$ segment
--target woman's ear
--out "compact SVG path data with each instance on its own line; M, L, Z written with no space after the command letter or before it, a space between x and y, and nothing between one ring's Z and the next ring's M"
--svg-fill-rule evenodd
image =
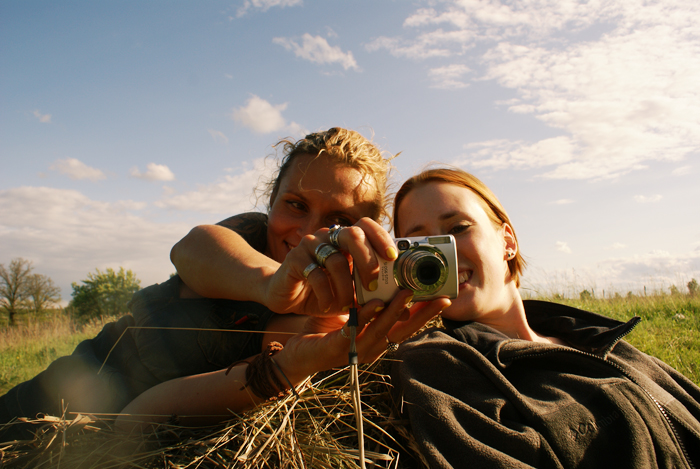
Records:
M516 239L513 231L511 227L507 223L503 223L502 228L504 240L505 253L506 261L514 258L517 253L518 248Z

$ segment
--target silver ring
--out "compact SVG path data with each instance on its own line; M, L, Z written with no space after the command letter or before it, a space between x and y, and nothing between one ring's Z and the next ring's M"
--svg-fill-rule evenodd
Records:
M387 342L387 347L386 351L389 353L393 353L397 351L399 347L399 344L394 342L391 342L385 335L385 338Z
M345 324L341 329L340 331L342 336L346 339L350 340L352 338L346 333L345 328Z
M331 245L336 248L340 249L339 241L338 239L340 232L344 227L336 224L331 227L328 232L329 234L329 240Z
M317 263L314 262L310 264L303 270L302 274L305 279L308 279L309 276L312 271L320 267Z
M331 245L326 243L321 243L315 250L315 255L317 262L320 266L325 267L325 265L327 258L334 254L339 253L339 251Z

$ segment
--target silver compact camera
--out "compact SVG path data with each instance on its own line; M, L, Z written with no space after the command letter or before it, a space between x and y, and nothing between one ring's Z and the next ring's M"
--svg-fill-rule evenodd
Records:
M358 303L362 305L374 299L380 299L386 303L392 300L398 291L402 289L411 289L414 293L414 301L424 301L441 297L456 298L458 294L458 271L455 238L451 235L399 238L395 240L399 258L393 261L388 261L377 255L380 265L380 273L378 279L378 288L374 291L369 291L364 288L356 270L355 273L356 292Z

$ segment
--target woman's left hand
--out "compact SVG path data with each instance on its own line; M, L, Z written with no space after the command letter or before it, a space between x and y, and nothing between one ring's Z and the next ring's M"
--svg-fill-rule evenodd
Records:
M410 291L404 290L399 292L389 305L382 309L383 303L377 299L369 302L359 310L356 343L359 363L368 363L377 359L387 348L388 343L400 343L414 334L430 320L451 304L450 299L438 299L409 306L412 296ZM349 331L345 323L347 315L326 317L309 317L303 331L289 339L284 348L275 358L284 371L294 375L293 380L300 380L309 375L335 367L347 365L350 340L342 334L349 335Z

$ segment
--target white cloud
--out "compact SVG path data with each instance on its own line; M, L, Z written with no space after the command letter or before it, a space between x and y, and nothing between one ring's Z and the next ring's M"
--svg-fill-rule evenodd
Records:
M552 204L559 205L567 205L575 202L571 199L560 199L553 202L552 203Z
M687 165L679 167L673 170L671 174L675 176L681 176L686 175L691 173L692 167L693 166Z
M503 142L497 154L467 154L468 162L478 167L529 169L540 168L540 177L555 179L593 179L612 178L648 168L651 161L681 161L700 152L700 98L696 83L700 82L700 63L697 59L700 36L695 20L700 14L700 4L683 0L656 2L629 0L614 2L580 2L572 0L536 0L525 2L511 2L495 0L452 0L432 4L434 8L420 8L404 21L405 34L400 37L379 37L367 46L368 50L387 50L395 56L414 59L443 58L439 69L466 63L478 79L491 80L517 93L517 99L508 104L511 112L530 115L562 133L555 145L521 141ZM524 161L526 155L535 157L534 161Z
M414 41L408 41L397 38L380 37L372 41L366 45L366 49L371 52L382 49L386 49L393 55L397 57L405 57L410 59L419 60L431 58L448 57L456 54L449 48L453 45L459 45L465 50L471 47L469 44L471 36L470 32L466 31L460 31L446 32L440 29L435 31L419 35Z
M137 213L147 207L142 202L127 200L111 203L92 200L78 191L41 187L19 187L0 191L0 244L3 248L0 254L0 263L5 263L15 257L23 257L34 262L35 272L50 276L62 289L63 299L70 299L70 283L79 281L97 268L104 269L108 267L132 269L142 281L142 286L167 279L174 268L169 261L169 252L172 245L193 227L190 223L158 223L150 213Z
M661 194L657 194L652 196L636 195L634 197L635 201L639 203L652 203L659 202L663 198Z
M34 116L39 119L39 122L44 123L51 123L51 118L52 118L51 114L41 114L40 110L36 110L32 112Z
M230 143L228 138L223 132L211 129L208 130L209 133L215 141L220 141L226 144Z
M107 178L101 170L87 166L87 165L75 158L68 158L63 160L56 160L50 167L50 169L58 172L67 176L74 180L80 180L87 179L93 182Z
M303 4L302 0L244 0L243 5L238 9L237 14L238 17L245 15L249 10L254 9L260 10L264 12L273 7L285 7L301 5Z
M171 170L165 165L161 165L154 163L148 163L146 173L141 173L139 169L136 167L131 168L130 175L135 178L151 181L171 181L175 179L175 177Z
M568 254L570 254L572 251L566 242L557 241L556 244L556 249L561 252Z
M257 133L263 134L285 130L295 135L299 134L304 132L299 132L302 128L299 124L292 122L288 124L286 120L282 115L282 111L286 110L288 104L273 105L267 101L255 95L254 95L247 101L245 106L234 109L231 115L232 119L247 128Z
M554 165L561 165L570 161L574 158L575 146L569 137L555 137L543 140L533 144L523 141L497 140L485 141L466 145L465 149L469 151L464 157L459 159L455 164L462 165L468 164L476 168L489 167L495 169L502 169L511 168L524 169L539 168Z
M255 206L254 188L258 185L259 180L266 180L274 170L274 166L267 159L260 159L253 162L253 166L235 175L226 175L215 183L200 186L195 190L177 194L173 193L154 204L158 207L171 210L186 211L193 211L201 213L209 213L227 216L252 210Z
M351 68L357 71L358 67L352 52L343 52L338 46L330 46L325 38L319 36L315 36L305 33L302 37L302 45L299 44L292 39L280 37L273 38L273 43L283 46L285 49L293 51L296 56L314 63L321 64L329 64L338 63L346 70Z
M432 87L442 89L455 89L464 88L470 86L462 80L462 76L468 74L471 70L466 65L460 64L454 64L443 67L433 68L427 73L433 82Z

